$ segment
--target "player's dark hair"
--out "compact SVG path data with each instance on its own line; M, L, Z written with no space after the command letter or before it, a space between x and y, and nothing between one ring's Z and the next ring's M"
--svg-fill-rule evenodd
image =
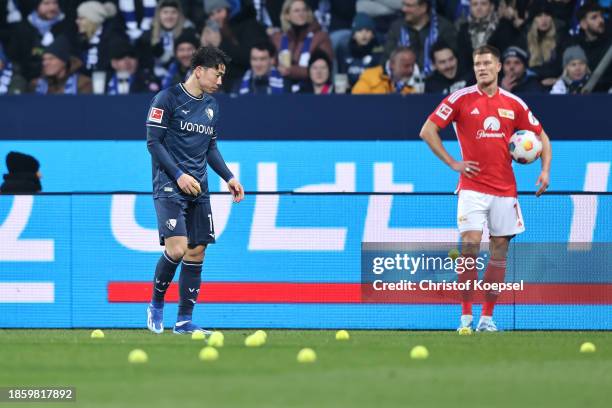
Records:
M482 55L491 54L497 58L497 60L501 60L501 55L499 50L495 47L490 45L484 45L477 48L473 51L473 58L477 55Z
M192 71L196 69L199 65L205 68L217 68L222 65L228 66L231 58L221 50L215 47L209 46L203 46L196 50L193 55L191 61L191 67Z
M256 49L260 51L266 51L268 52L270 57L274 58L276 54L276 50L273 44L269 41L259 41L252 45L251 49Z
M430 56L431 60L435 63L435 59L434 54L442 50L449 49L453 54L456 58L457 54L456 51L447 43L441 40L439 41L435 42L430 51Z

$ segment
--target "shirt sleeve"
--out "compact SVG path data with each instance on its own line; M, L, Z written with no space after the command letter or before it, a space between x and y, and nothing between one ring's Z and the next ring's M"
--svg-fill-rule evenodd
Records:
M428 119L434 123L440 128L444 128L448 126L452 122L453 122L459 111L460 108L458 100L454 104L450 102L454 94L451 94L444 99L438 106Z
M518 100L517 103L518 107L514 110L517 112L515 122L515 128L521 130L528 130L533 132L537 135L541 135L543 128L539 121L533 114L529 108L522 100Z
M172 111L173 113L172 105L169 97L166 92L161 92L156 95L151 104L146 121L147 137L147 148L152 156L162 167L167 174L177 180L183 173L178 167L174 160L167 150L163 143L167 131Z

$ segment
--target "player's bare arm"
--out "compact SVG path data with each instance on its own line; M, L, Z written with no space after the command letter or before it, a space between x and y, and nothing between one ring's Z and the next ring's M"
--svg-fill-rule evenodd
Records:
M422 128L420 134L421 139L425 141L437 157L454 170L465 175L470 178L475 177L480 172L479 163L474 161L457 161L449 154L445 148L439 135L440 128L431 120L427 119Z
M536 186L540 186L539 187L536 193L538 197L544 193L547 189L549 185L550 179L550 166L552 158L552 149L549 137L543 129L540 135L542 142L542 150L541 159L542 167L541 172L536 182Z

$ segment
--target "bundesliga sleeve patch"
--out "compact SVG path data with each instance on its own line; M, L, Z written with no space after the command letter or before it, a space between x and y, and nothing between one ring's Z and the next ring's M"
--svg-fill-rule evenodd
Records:
M436 112L436 115L443 119L443 120L447 120L450 115L453 111L453 109L444 103L442 103Z
M149 114L148 120L152 122L158 123L162 123L162 120L164 112L162 109L152 107Z

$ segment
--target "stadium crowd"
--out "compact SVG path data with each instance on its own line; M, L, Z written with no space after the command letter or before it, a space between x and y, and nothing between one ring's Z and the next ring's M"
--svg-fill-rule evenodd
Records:
M502 53L501 87L515 93L525 92L567 94L590 92L610 92L612 88L612 29L609 16L611 0L428 0L117 0L108 2L73 0L0 0L0 94L121 94L154 92L181 81L189 74L191 54L201 45L212 45L223 49L232 59L223 86L224 92L238 94L331 93L375 94L448 93L474 82L471 51L485 43L497 47Z

